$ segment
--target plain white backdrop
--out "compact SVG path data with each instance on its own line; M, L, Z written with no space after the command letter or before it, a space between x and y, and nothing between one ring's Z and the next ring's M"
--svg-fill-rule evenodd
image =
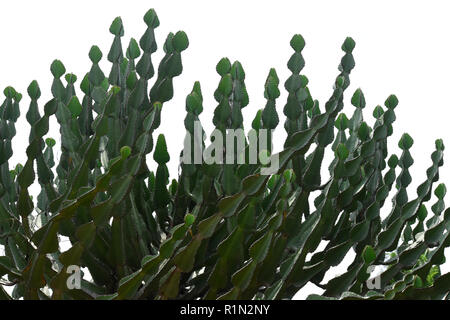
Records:
M162 45L168 33L183 30L188 34L190 46L183 54L183 74L174 80L174 98L164 105L161 125L157 133L165 133L171 159L169 169L173 178L177 175L178 158L184 137L185 97L191 91L194 81L200 81L204 98L204 111L200 118L208 134L212 131L212 112L217 105L212 95L220 79L215 70L216 63L223 57L241 61L246 73L246 84L251 103L243 111L247 130L257 110L264 107L263 87L270 67L276 68L282 87L289 74L286 64L293 51L288 44L295 33L301 33L307 42L303 54L307 64L302 73L308 77L311 94L323 106L332 93L332 85L338 73L337 67L343 54L340 47L346 37L351 36L357 42L353 54L357 65L351 73L351 84L346 95L344 112L351 115L353 108L350 104L351 94L359 87L363 90L366 100L365 119L373 124L372 110L375 106L383 103L389 94L396 94L400 102L396 110L397 118L388 151L400 154L397 143L402 133L409 132L416 142L411 150L415 163L410 170L413 180L409 189L411 198L416 195L415 189L425 178L425 171L431 163L430 157L436 138L442 138L450 149L449 111L450 39L449 1L299 1L158 1L84 1L2 1L0 13L0 90L10 85L25 95L20 105L22 116L17 126L18 133L13 141L14 155L11 164L24 163L29 130L24 116L28 108L27 86L34 79L38 81L42 92L40 107L51 98L50 88L52 80L49 63L58 58L65 64L67 71L75 73L80 81L91 66L87 53L93 44L99 45L104 54L101 66L108 75L110 64L106 59L113 37L108 31L111 21L121 15L124 25L123 47L127 47L130 36L139 40L146 27L142 18L148 9L155 8L161 22L156 31L158 49L153 58L155 69L162 56ZM275 151L280 151L286 135L282 125L285 118L282 112L287 96L284 88L277 104L281 122L274 136ZM450 164L445 163L440 175L442 182L450 182ZM58 137L59 129L56 122L52 122L49 136ZM321 292L311 285L296 298L304 297L306 293Z

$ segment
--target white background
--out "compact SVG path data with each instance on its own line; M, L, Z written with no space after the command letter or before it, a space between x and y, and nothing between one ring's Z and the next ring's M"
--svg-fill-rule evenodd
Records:
M409 132L416 142L411 150L416 164L410 169L413 179L410 190L410 198L416 196L415 189L425 178L425 171L431 163L430 157L436 138L443 138L450 148L448 79L450 74L450 25L448 1L307 1L140 1L2 1L0 12L0 90L11 85L24 95L21 105L22 116L17 126L18 133L13 141L14 155L11 164L24 163L29 129L24 116L28 108L27 86L34 79L38 80L42 93L40 107L51 98L50 89L52 78L49 68L53 59L61 59L68 72L74 72L79 78L77 86L91 64L87 54L92 44L96 44L102 49L104 56L101 65L107 76L110 65L106 58L113 37L108 31L111 21L121 15L124 25L123 45L126 49L130 36L139 40L146 27L141 18L150 7L155 9L162 24L155 30L159 49L153 57L155 68L162 56L162 45L168 32L183 30L189 35L190 46L183 54L184 73L174 81L175 97L164 105L161 126L157 133L164 132L172 158L169 164L170 176L175 177L184 134L185 98L196 80L201 82L204 99L204 111L200 118L208 134L212 129L212 112L217 105L213 97L219 78L215 70L216 63L223 57L240 61L246 72L246 83L251 102L243 111L247 130L257 110L264 107L263 87L270 67L276 68L280 79L280 89L289 75L286 64L293 51L288 44L293 34L301 33L307 42L303 54L307 64L302 73L309 78L309 87L314 98L319 100L322 108L332 92L332 85L338 72L337 67L343 54L340 48L344 39L350 35L356 42L354 53L356 66L351 75L351 84L346 95L344 111L350 116L354 109L349 103L352 92L359 87L364 91L367 104L364 115L369 124L373 123L372 110L378 104L382 104L390 93L395 93L400 102L396 110L397 120L394 125L394 134L389 145L390 151L399 154L397 143L402 133ZM287 98L284 88L277 104L281 122L274 134L275 152L280 150L286 136L282 125L285 119L282 110ZM450 181L450 165L445 165L441 170L441 181ZM57 138L59 129L53 121L50 136ZM313 286L307 288L307 292L321 292Z

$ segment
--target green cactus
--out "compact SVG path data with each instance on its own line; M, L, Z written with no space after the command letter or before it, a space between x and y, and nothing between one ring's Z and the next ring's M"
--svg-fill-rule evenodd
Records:
M81 95L77 95L76 75L67 73L62 61L56 60L51 64L53 98L39 108L40 88L34 80L27 89L31 101L25 117L31 127L25 162L15 165L10 162L22 95L11 87L4 89L5 100L0 106L0 245L4 253L0 258L0 299L290 299L309 282L324 289L321 295L310 295L308 299L449 299L450 274L441 274L440 265L445 262L444 250L450 246L450 212L445 206L446 186L442 183L437 185L444 147L442 140L437 140L425 180L417 189L417 197L409 196L407 190L412 180L409 170L414 161L411 152L413 140L406 132L400 140L401 157L388 153L388 139L392 134L398 100L393 94L373 110L374 125L370 126L362 117L366 103L362 90L356 89L350 103L355 107L351 116L344 114L344 94L350 83L350 74L355 65L352 53L356 43L348 37L342 45L343 54L331 96L322 109L309 91L307 77L301 73L305 65L302 53L306 43L301 35L294 35L290 43L294 52L287 64L291 74L284 84L288 94L284 109L284 127L288 135L282 152L272 153L272 132L280 122L276 101L280 97L279 79L274 68L270 70L264 86L265 107L257 112L248 135L243 134L242 151L235 139L229 144L213 135L209 144L199 119L204 107L200 83L196 82L186 99L185 148L181 153L178 177L172 180L167 165L170 159L164 135L153 136L165 118L164 104L174 97L173 79L183 73L182 56L190 43L184 31L168 34L163 47L165 54L157 69L156 79L149 88L149 81L156 75L151 56L157 49L154 33L160 21L152 8L143 16L147 28L139 43L132 37L124 54L122 47L123 25L120 16L113 21L109 30L114 37L107 59L113 64L107 78L98 64L104 55L96 45L89 50L91 69L80 82ZM214 111L215 133L228 137L230 130L244 130L242 109L249 104L243 65L223 57L215 68L221 79L214 96L218 104ZM351 249L357 254L347 270L325 283L324 278L330 268L339 265ZM67 285L73 265L89 270L76 289ZM60 146L48 135L50 119L55 116L60 128ZM328 147L334 156L328 165L329 177L325 182L320 175ZM381 212L393 186L392 208L385 217ZM195 146L205 151L214 146L207 160L195 153ZM40 188L36 199L31 196L30 188L36 181ZM263 173L277 159L275 173ZM157 165L151 169L146 162L151 154ZM374 266L383 266L379 276L370 273ZM68 238L70 246L61 249L62 237ZM61 150L59 160L54 155L57 148ZM428 209L433 193L436 199ZM208 161L222 159L220 163Z

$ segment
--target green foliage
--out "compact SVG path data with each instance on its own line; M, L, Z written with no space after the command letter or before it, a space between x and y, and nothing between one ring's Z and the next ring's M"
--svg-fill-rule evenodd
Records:
M307 77L302 73L305 63L302 53L306 43L301 35L295 35L289 44L294 51L287 64L291 74L283 84L289 95L282 111L286 117L284 127L288 136L280 153L278 171L271 175L261 175L264 163L181 163L177 179L171 180L167 165L170 159L164 135L154 136L154 132L165 120L164 104L174 96L173 79L182 73L182 52L188 48L189 40L183 31L169 34L163 46L165 54L157 69L155 80L149 89L149 81L155 76L152 55L157 49L154 31L160 24L153 8L144 15L146 30L138 42L132 37L124 55L121 40L124 30L121 18L116 18L109 28L114 40L106 58L113 65L107 78L99 65L104 53L95 45L88 53L93 66L80 82L81 92L77 94L75 74L67 74L62 62L56 59L51 65L53 98L40 109L38 103L41 93L37 81L32 81L27 90L30 102L26 118L31 127L25 163L14 166L10 163L22 95L9 86L4 91L5 98L0 107L0 244L5 253L0 258L0 299L290 299L310 281L323 289L323 295L311 295L310 299L440 299L449 298L450 274L441 274L439 266L445 262L444 250L450 245L450 212L445 206L446 187L442 183L436 186L443 161L444 142L437 140L425 180L417 189L417 197L407 193L411 178L413 140L406 132L399 141L400 157L388 152L388 139L392 134L398 100L393 94L371 112L376 121L372 127L363 119L363 109L367 107L362 89L357 89L351 97L353 113L344 113L344 94L350 83L350 74L355 64L352 52L355 46L353 39L347 37L342 46L343 54L331 96L321 109L309 90ZM242 111L249 103L243 66L224 57L215 68L221 79L214 94L217 104L212 121L219 132L244 128ZM249 137L265 129L275 129L280 121L276 103L280 95L279 80L275 69L271 69L264 85L265 107L256 113L242 154L235 148L233 159L249 160L251 148L273 160L270 134L267 150ZM196 82L186 100L186 141L194 143L194 129L203 110L203 99L200 83ZM326 282L322 281L329 269L340 264L352 249L356 254L346 272ZM70 289L67 285L71 265L83 267L91 276L85 275L80 288ZM60 139L48 138L49 120L55 116L60 127ZM332 149L326 181L322 176L325 150ZM381 212L393 187L392 206L386 216ZM153 172L146 160L151 153L157 165ZM28 190L37 183L40 192L34 199ZM382 272L378 277L370 273L374 266L381 266ZM54 157L55 148L59 148L59 160ZM12 286L12 295L4 289ZM435 197L434 205L426 204Z

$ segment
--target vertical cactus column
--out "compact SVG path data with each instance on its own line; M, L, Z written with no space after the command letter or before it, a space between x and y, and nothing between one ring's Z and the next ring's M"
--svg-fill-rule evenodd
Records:
M287 118L285 122L285 129L289 138L289 136L298 131L306 129L305 127L306 115L306 111L303 104L307 97L306 85L308 81L306 77L300 75L301 70L305 67L305 62L301 52L305 45L305 41L301 35L297 34L291 40L290 45L295 52L288 61L288 68L292 73L285 83L285 87L288 92L287 102L283 111Z
M166 230L170 224L167 206L170 201L170 195L167 189L167 185L169 180L169 175L166 163L169 163L170 157L167 151L167 147L164 135L160 134L158 137L155 149L153 159L158 163L158 167L156 172L155 181L155 186L153 202L154 203L156 216L162 230Z
M163 103L169 101L173 96L173 78L180 75L182 71L182 67L181 52L187 49L189 45L188 37L184 31L178 31L175 35L171 33L168 35L164 47L165 55L160 64L158 70L158 75L156 80L150 91L150 99L151 103L159 102Z
M157 44L155 38L154 30L158 27L160 23L158 17L156 13L152 8L144 15L144 21L147 26L147 28L145 32L140 39L139 43L143 53L139 61L136 66L136 70L140 77L144 82L145 93L147 90L147 86L148 80L152 78L154 74L154 68L152 62L151 56L157 49ZM145 110L150 107L150 102L146 94L143 101Z
M124 34L124 31L122 21L120 17L116 17L112 23L109 29L110 33L114 35L114 39L107 57L110 62L112 63L112 67L109 75L108 80L111 85L115 85L121 87L123 90L124 86L123 81L120 76L120 66L122 62L123 56L121 38Z
M392 211L391 212L386 220L386 226L388 226L395 220L400 216L402 207L408 202L408 197L406 189L412 180L411 176L409 172L409 167L411 167L414 161L409 151L413 144L413 139L407 134L403 134L399 142L399 146L402 151L401 156L399 160L399 165L402 170L397 178L396 182L396 186L398 190L393 201Z
M0 107L0 200L3 204L6 210L11 210L14 214L18 214L13 204L17 199L17 194L12 180L10 175L9 160L13 156L12 144L12 140L16 134L15 123L20 114L18 106L22 96L13 88L9 86L4 90L5 100Z
M265 83L264 95L267 100L265 107L262 112L262 120L263 128L268 130L267 143L268 151L272 154L272 132L277 126L279 122L279 118L276 109L276 99L280 96L280 92L278 87L279 83L279 79L275 69L271 68Z

